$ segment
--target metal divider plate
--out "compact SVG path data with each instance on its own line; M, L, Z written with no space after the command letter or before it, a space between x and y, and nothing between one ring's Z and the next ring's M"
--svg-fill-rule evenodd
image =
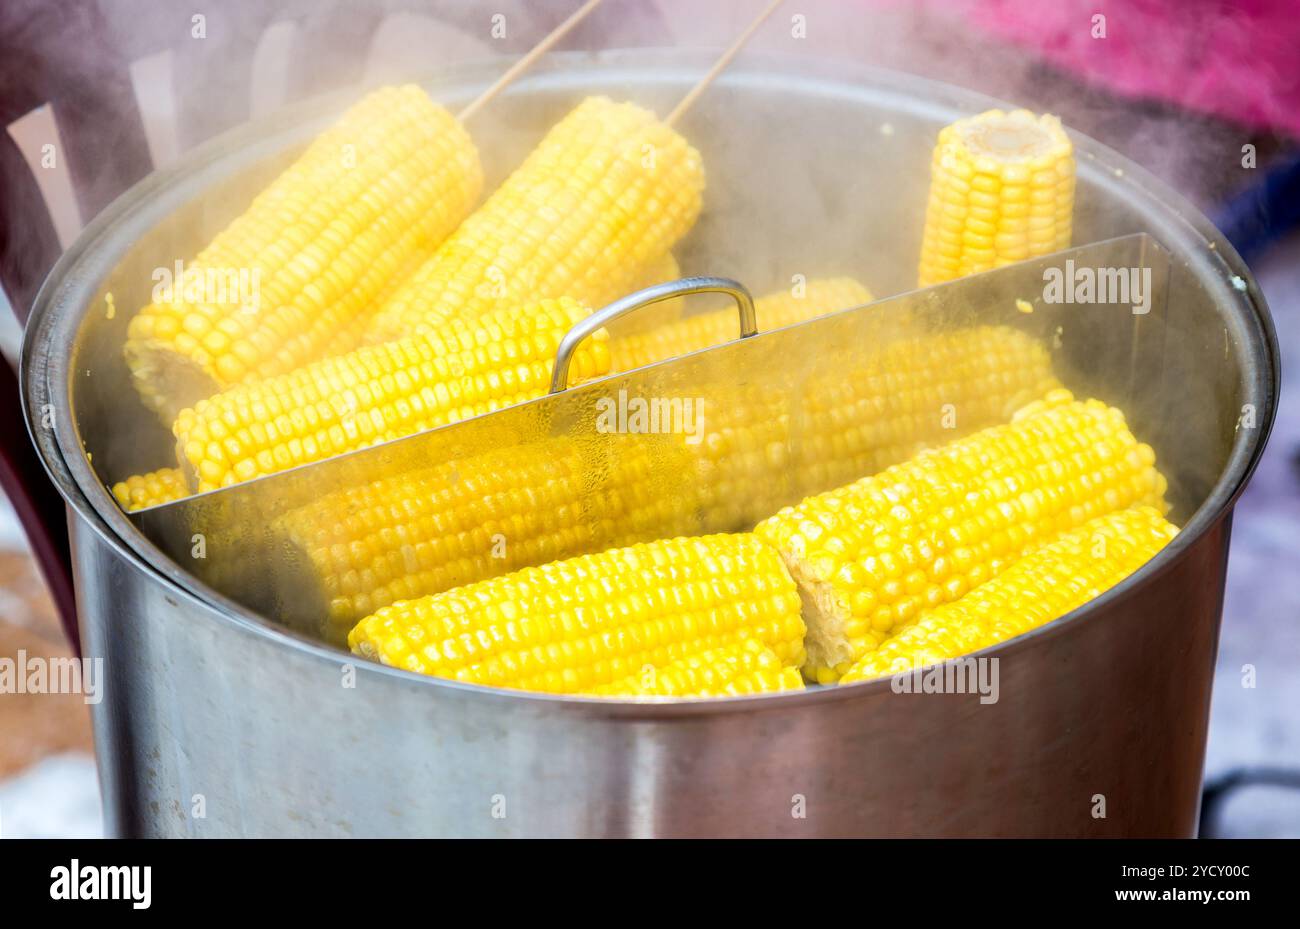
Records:
M745 529L780 507L871 473L917 451L989 424L962 407L979 399L949 393L947 373L934 367L933 337L983 326L1012 327L1033 336L1049 349L1058 375L1078 395L1095 395L1126 408L1164 385L1169 255L1152 237L1141 234L1101 242L908 293L592 382L473 419L133 514L139 528L179 565L222 593L279 622L339 643L355 620L386 603L546 561L665 536ZM1127 384L1093 374L1087 360L1099 352L1129 354ZM1120 273L1139 284L1143 312L1134 312L1132 292L1098 294L1096 281L1118 282ZM925 382L897 391L897 373L907 368L927 371ZM1081 284L1090 273L1094 282L1090 303L1072 302Z

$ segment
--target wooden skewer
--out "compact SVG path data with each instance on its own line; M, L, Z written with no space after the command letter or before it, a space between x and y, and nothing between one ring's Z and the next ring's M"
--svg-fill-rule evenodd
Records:
M461 110L456 118L463 123L470 118L563 38L604 0L588 0L584 4L524 55L479 96Z
M667 125L672 126L688 111L698 98L739 52L755 32L776 10L784 0L772 0L765 10L759 15L731 45L700 80L682 99L664 120Z

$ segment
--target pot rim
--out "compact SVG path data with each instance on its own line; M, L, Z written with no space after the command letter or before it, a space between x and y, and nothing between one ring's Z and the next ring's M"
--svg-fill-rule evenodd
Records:
M37 295L22 345L20 367L24 417L42 463L70 509L118 555L163 584L170 594L209 608L210 618L332 666L354 664L359 674L380 675L396 686L433 688L461 693L464 698L563 708L591 717L671 718L793 708L810 703L865 697L890 686L890 678L777 694L654 702L633 699L557 695L503 689L431 677L368 661L272 623L203 584L165 556L128 519L86 461L71 413L69 354L52 355L51 346L70 346L95 287L116 261L104 260L126 225L153 225L153 213L187 181L192 185L226 176L231 169L279 152L356 95L354 88L295 104L217 136L131 187L91 221L52 269ZM1124 581L1064 616L1024 634L973 653L973 657L1010 654L1079 622L1153 581L1228 514L1261 458L1275 418L1280 386L1280 352L1265 299L1242 258L1211 222L1182 196L1136 164L1086 136L1071 132L1082 173L1096 173L1180 233L1180 241L1161 242L1185 261L1195 248L1235 285L1244 334L1243 394L1261 401L1256 429L1237 431L1226 466L1206 498L1171 543ZM897 97L907 100L915 111L941 116L1015 105L931 79L839 60L825 61L791 55L753 53L717 81L721 88L773 85L784 91L805 89L827 98ZM621 49L598 52L555 52L509 92L519 94L535 88L585 88L593 76L629 80L644 86L690 83L712 60L710 50ZM438 87L440 100L467 99L499 74L502 58L436 72L417 81L425 87ZM55 411L54 429L36 429L46 408Z

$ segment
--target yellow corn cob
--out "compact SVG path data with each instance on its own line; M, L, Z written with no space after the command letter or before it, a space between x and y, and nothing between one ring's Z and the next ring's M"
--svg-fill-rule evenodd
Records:
M644 443L626 443L603 465L590 459L582 443L559 437L539 443L507 448L325 494L322 498L277 517L271 524L277 550L299 569L282 571L285 590L279 599L312 616L326 618L320 631L329 641L342 642L357 621L391 603L436 593L521 568L688 530L689 504L678 494L656 492L656 461L643 453Z
M318 361L285 375L231 388L180 413L174 426L179 461L190 485L203 492L412 434L539 396L547 392L555 351L562 336L589 311L578 302L565 298L494 312L472 324L453 321L440 331L359 349L345 355ZM608 370L607 336L602 332L585 341L574 356L571 383L602 374Z
M1070 244L1076 169L1070 140L1056 117L1019 110L1008 113L992 110L948 125L941 131L932 159L932 175L919 270L919 285L926 286L1064 249Z
M111 491L123 509L130 512L173 501L187 496L189 492L182 473L179 468L163 468L140 475L134 475L112 486Z
M785 394L771 394L754 385L737 388L737 396L705 405L706 440L691 448L698 462L704 531L727 531L751 527L755 521L811 491L834 487L907 459L922 449L1009 419L1017 409L1059 387L1046 348L1025 333L1005 327L978 327L937 334L925 333L898 338L877 349L853 356L848 368L837 364L805 385L792 412Z
M734 696L804 689L802 679L797 668L783 666L776 654L761 643L752 639L683 657L660 667L648 665L637 674L595 689L592 695L605 696L692 698Z
M242 296L200 287L188 300L183 281L176 281L167 299L148 304L129 324L126 359L142 398L170 424L179 410L234 384L283 373L318 358L350 350L359 343L372 308L396 273L417 256L428 253L466 217L482 190L480 159L469 136L454 118L415 84L378 90L355 105L324 133L191 262L185 273L196 281L246 275Z
M610 347L612 372L623 371L721 344L739 337L739 325L735 308L705 312L673 321L646 331L625 334L612 330ZM757 300L755 310L760 331L767 331L800 322L842 309L871 302L871 293L853 278L842 277L810 281L796 294L784 289Z
M1178 530L1152 507L1137 507L1102 515L1061 536L1011 565L1003 573L954 601L924 612L918 621L866 654L842 676L843 684L917 669L968 654L1027 632L1066 614L1113 587L1147 562L1176 535Z
M367 332L370 341L382 341L440 327L447 318L473 319L484 312L537 297L570 296L595 308L627 293L644 267L661 256L691 227L700 209L703 175L700 156L683 138L646 109L601 97L588 98L553 128L519 168L501 186L378 311Z
M400 668L466 682L546 692L583 693L640 672L645 664L662 665L691 654L753 638L773 650L783 664L795 666L803 660L803 628L796 591L777 554L748 533L662 540L551 563L416 600L396 603L361 621L348 636L352 651Z
M808 629L809 676L822 683L833 682L866 653L915 620L922 609L954 600L995 576L1024 554L1094 517L1135 504L1164 505L1165 479L1155 470L1153 450L1133 439L1121 412L1098 401L1077 402L1062 389L1018 412L1011 423L986 429L844 487L805 500L760 523L755 534L780 551L801 592Z

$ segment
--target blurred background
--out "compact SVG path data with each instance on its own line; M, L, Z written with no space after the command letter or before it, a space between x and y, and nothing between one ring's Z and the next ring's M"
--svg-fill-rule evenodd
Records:
M0 16L0 272L0 351L12 367L21 341L20 323L53 254L70 243L85 222L127 186L207 138L295 99L346 86L368 86L486 57L519 54L579 5L578 0L435 2L308 0L264 2L145 0L4 0ZM1155 172L1212 217L1250 262L1274 314L1286 370L1300 357L1300 60L1300 16L1291 0L1057 0L791 0L749 46L753 51L844 58L948 81L1039 111L1048 111ZM1237 510L1206 768L1207 796L1203 833L1222 836L1300 836L1300 426L1300 407L1293 384L1284 382L1280 413L1267 454ZM0 695L0 836L97 836L101 828L87 709L79 696ZM644 46L722 47L741 30L765 0L609 0L561 46L583 50ZM70 654L58 617L14 510L0 498L0 656ZM26 440L16 410L3 434L6 463ZM505 16L505 37L492 35L497 15Z

